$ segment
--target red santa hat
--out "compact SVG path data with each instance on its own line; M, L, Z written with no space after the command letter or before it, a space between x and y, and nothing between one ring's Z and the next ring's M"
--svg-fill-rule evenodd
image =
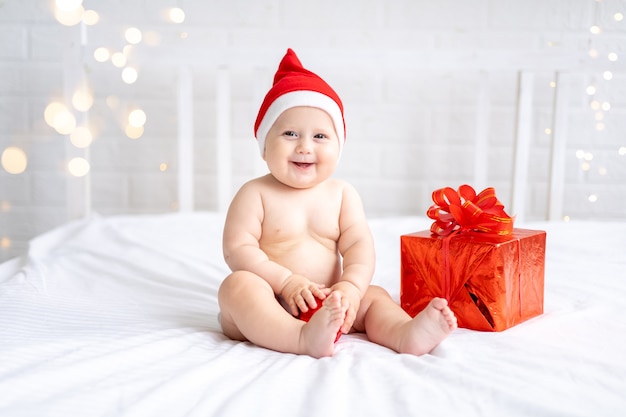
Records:
M339 140L339 148L341 153L345 139L345 123L343 115L343 105L337 93L319 76L304 68L293 50L288 49L279 66L274 78L273 86L266 95L260 108L254 127L255 136L258 142L261 153L263 156L266 136L278 117L289 108L300 106L316 107L325 111L329 114L333 122L335 130Z

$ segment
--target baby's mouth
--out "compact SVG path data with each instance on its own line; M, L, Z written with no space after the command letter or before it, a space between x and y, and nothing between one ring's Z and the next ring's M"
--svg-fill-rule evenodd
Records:
M294 164L300 168L307 168L312 165L313 165L313 163L299 162L293 162Z

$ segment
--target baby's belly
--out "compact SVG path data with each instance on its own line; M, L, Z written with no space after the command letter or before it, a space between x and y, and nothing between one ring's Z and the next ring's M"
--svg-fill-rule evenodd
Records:
M289 269L294 273L304 276L312 281L329 286L335 283L340 276L340 267L339 256L336 250L332 250L316 241L306 241L297 243L268 245L262 248L272 261L276 262Z

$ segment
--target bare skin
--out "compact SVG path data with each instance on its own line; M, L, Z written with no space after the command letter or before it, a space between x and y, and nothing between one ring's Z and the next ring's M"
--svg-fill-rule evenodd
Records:
M404 335L398 348L398 352L419 355L431 352L443 339L447 337L450 331L457 327L456 318L452 315L450 310L447 306L447 300L440 298L435 298L428 304L426 308L405 325Z
M370 340L400 352L420 355L431 351L457 327L456 318L443 299L435 299L412 320L382 288L370 285L375 265L374 245L359 195L353 187L342 181L331 178L339 158L338 140L330 117L322 110L310 107L295 107L282 112L267 135L264 158L271 173L244 184L232 201L225 224L223 240L224 256L233 273L224 280L218 295L223 332L232 339L250 341L260 346L279 351L322 357L333 355L336 332L365 332ZM316 296L324 306L306 323L295 318L298 312L317 307Z
M346 310L341 304L341 298L337 292L332 292L324 301L322 308L315 313L307 324L302 326L301 337L301 350L314 357L322 357L333 355L335 338L338 331L343 323Z

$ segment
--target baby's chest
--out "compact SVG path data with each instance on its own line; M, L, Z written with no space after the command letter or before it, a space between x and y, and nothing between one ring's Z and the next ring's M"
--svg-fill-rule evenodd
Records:
M338 223L339 214L327 208L312 210L308 209L298 208L279 210L275 212L266 212L265 218L263 222L263 232L267 237L271 237L275 240L282 241L300 239L307 236L319 239L324 239L337 240L340 234L339 221Z
M335 241L340 237L340 230L339 221L342 205L342 195L338 187L334 187L332 181L326 184L306 190L283 192L269 192L264 195L263 202L263 232L266 238L272 236L273 240L279 241L296 240L308 237L318 240L324 241L328 239Z

